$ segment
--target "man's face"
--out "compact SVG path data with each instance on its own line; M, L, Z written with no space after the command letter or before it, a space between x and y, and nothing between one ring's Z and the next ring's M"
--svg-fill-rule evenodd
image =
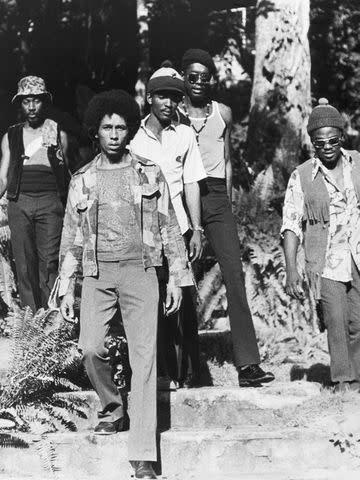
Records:
M340 157L341 153L340 149L342 144L343 136L342 132L338 128L332 127L323 127L316 130L312 133L311 139L315 149L317 155L322 162L325 166L330 168L334 166L337 162Z
M21 104L22 111L25 117L25 120L31 125L35 126L43 121L44 103L42 97L38 96L27 96L22 99Z
M129 133L126 121L119 115L114 113L110 115L106 114L101 121L99 127L97 134L101 151L110 159L118 157L123 154L125 148L128 142Z
M204 100L208 96L210 88L210 83L212 76L208 68L200 63L193 63L188 66L184 74L184 79L186 92L190 99L195 102Z
M151 113L158 119L161 124L166 124L170 122L174 115L177 107L182 97L180 93L172 91L167 91L165 90L163 91L156 92L151 95L148 95L148 101L151 106Z

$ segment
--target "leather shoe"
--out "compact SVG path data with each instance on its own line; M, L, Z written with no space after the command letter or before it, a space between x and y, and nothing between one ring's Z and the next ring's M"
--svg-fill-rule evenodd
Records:
M156 479L157 477L154 470L152 466L152 462L148 461L132 461L131 463L134 469L136 479Z
M179 388L196 388L200 386L200 382L199 375L195 374L190 374L185 377L187 378L181 379L179 381Z
M240 387L261 387L263 382L264 383L272 382L275 378L274 374L270 372L266 372L257 364L247 365L245 368L238 368L238 379Z
M114 434L118 432L125 431L129 429L129 426L127 421L125 417L122 417L117 420L113 422L103 421L99 422L99 423L94 429L94 434L99 435L110 435Z

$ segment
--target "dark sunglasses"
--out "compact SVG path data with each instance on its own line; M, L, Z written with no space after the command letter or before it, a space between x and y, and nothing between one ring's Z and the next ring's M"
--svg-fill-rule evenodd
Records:
M201 83L209 83L211 79L211 74L207 73L200 73L192 72L188 74L187 73L187 78L189 82L189 83L194 84L198 82L200 79Z
M324 148L326 144L329 144L331 146L338 146L340 143L340 137L336 136L337 137L332 137L328 139L318 140L313 140L312 142L315 148L320 149Z

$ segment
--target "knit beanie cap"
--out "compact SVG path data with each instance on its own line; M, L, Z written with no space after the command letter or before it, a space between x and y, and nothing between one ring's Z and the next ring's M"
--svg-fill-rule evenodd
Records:
M185 89L184 82L182 78L178 72L174 69L169 67L161 67L153 73L148 82L147 87L147 91L151 94L156 92L165 90L170 91L175 91L183 95L185 94Z
M199 63L207 67L212 75L215 75L217 71L215 64L211 55L207 51L200 49L193 48L187 50L184 54L182 60L182 70L185 71L188 65L195 63Z
M335 107L331 106L326 98L320 98L316 107L312 111L309 117L307 128L309 134L315 130L324 127L335 127L344 130L344 121L340 113Z

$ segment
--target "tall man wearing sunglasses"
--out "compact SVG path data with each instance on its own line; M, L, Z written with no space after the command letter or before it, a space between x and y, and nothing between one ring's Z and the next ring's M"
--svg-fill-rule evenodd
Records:
M238 372L238 379L240 387L259 386L275 379L271 372L264 372L260 366L260 359L253 322L246 295L239 238L236 225L231 208L232 180L232 169L230 155L230 135L232 124L232 113L229 107L212 100L211 83L216 74L216 68L210 53L200 49L189 49L184 55L182 61L186 93L180 109L180 119L194 130L207 176L200 184L202 215L202 224L205 235L215 253L220 266L226 288L235 362Z
M319 105L314 108L309 118L307 129L315 150L315 156L298 167L291 175L287 189L285 199L282 230L286 262L286 292L299 301L303 298L302 280L296 268L296 260L299 243L303 242L305 253L305 267L311 290L318 304L318 309L328 334L331 378L335 385L335 391L354 390L359 391L360 369L360 221L360 154L356 151L350 151L342 149L344 122L339 112L324 99L319 99Z

